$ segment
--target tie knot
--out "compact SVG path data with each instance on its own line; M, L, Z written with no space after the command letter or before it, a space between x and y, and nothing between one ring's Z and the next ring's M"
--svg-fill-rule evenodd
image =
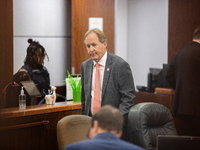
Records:
M96 67L99 68L99 64L97 63L96 62Z

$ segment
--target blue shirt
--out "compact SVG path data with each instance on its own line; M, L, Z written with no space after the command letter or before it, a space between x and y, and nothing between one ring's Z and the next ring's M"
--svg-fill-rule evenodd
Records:
M64 150L144 150L144 149L131 143L129 143L118 138L117 137L115 134L108 132L104 132L106 133L101 133L96 135L93 139L83 141L75 143L72 144L65 147Z

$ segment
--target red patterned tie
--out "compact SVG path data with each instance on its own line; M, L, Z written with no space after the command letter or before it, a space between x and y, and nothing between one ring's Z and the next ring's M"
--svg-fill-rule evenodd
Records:
M100 64L96 63L96 68L95 81L94 94L93 109L93 114L95 114L97 110L98 111L100 108L100 94L98 93L100 93L99 89L100 85L100 72L99 65Z

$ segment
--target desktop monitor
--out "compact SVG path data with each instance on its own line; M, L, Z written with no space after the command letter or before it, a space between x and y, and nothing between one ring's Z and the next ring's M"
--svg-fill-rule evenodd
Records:
M148 75L147 88L148 92L150 92L154 93L155 89L156 86L157 88L158 81L158 77L159 73L163 70L159 68L150 68L149 71Z
M157 87L166 88L170 88L170 86L168 82L166 81L165 76L167 71L168 65L169 64L163 64L163 68L162 69L160 68L149 68L149 72L147 76L147 87L143 86L136 86L139 91L148 92L154 93L155 92L155 88Z
M196 136L184 136L168 135L158 135L157 140L157 150L200 150L200 137Z
M158 75L157 79L157 83L156 87L171 88L165 77L167 72L167 70L169 66L169 64L163 64L163 67L161 71Z
M23 85L21 86L24 86L24 88L30 97L41 97L42 96L38 89L33 81L23 81L19 82Z

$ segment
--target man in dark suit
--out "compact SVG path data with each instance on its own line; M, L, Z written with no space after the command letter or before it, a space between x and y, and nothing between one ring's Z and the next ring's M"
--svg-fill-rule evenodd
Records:
M86 61L81 64L81 80L82 84L81 99L81 106L82 104L81 114L90 116L94 114L93 106L94 102L95 90L95 84L96 64L98 63L100 66L100 82L98 86L99 93L98 98L99 96L99 107L109 104L115 107L120 109L124 117L124 125L123 134L121 138L125 140L129 140L129 135L128 131L127 122L128 115L130 108L134 105L135 93L134 83L131 70L129 64L120 57L107 52L107 40L105 34L101 30L97 29L91 29L84 35L84 40L90 59Z
M172 114L180 118L181 127L180 130L180 134L183 135L196 135L200 136L200 26L198 26L194 32L193 35L193 40L191 44L185 47L176 53L173 58L171 62L167 71L166 78L167 80L170 84L175 90L175 94L173 103L172 108Z
M90 140L87 140L75 143L68 146L66 146L64 150L144 150L144 149L131 143L124 141L118 138L122 135L123 118L122 114L119 109L114 107L110 105L106 105L102 107L101 106L100 110L95 113L92 117L91 123L91 127L89 131L89 136Z

